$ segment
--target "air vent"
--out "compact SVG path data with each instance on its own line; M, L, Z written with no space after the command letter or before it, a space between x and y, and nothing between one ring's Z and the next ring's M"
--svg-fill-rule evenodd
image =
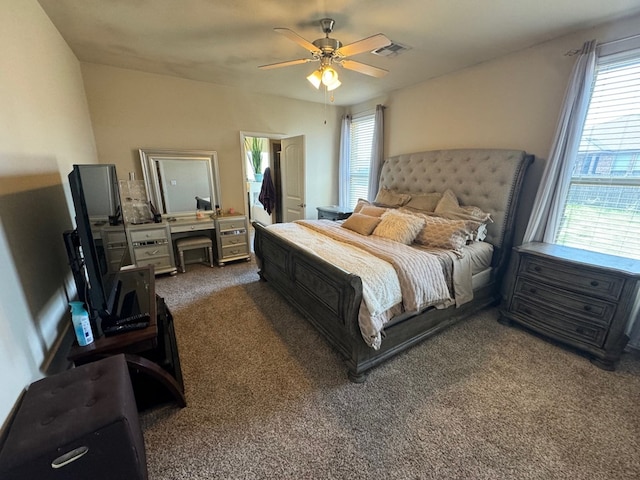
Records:
M392 42L392 43L384 47L382 47L371 52L372 53L381 56L389 57L396 56L406 51L411 49L411 47L396 42Z

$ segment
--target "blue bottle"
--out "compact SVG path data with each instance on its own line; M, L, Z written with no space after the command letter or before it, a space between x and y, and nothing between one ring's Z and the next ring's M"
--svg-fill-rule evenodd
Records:
M80 346L85 346L91 344L94 340L88 314L84 307L83 302L77 301L73 301L68 304L71 306L72 321L77 341Z

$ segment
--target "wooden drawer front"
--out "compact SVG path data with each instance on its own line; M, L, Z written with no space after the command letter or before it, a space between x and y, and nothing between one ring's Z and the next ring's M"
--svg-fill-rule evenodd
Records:
M111 244L126 244L127 240L126 235L123 231L117 232L113 232L103 231L102 236L103 240L106 240L106 243Z
M246 244L241 245L227 246L222 248L222 259L226 259L232 257L240 256L244 256L248 255L248 249Z
M556 285L562 288L572 290L592 296L614 300L618 300L625 281L619 277L581 267L576 269L570 265L560 263L556 264L525 255L520 264L519 273L528 275L546 283Z
M149 265L153 265L156 272L163 269L168 268L170 269L173 268L171 264L170 257L166 256L159 257L147 257L136 261L137 267Z
M246 236L247 235L243 234L224 235L224 234L220 236L221 244L224 247L229 246L233 246L242 245L246 244Z
M577 319L565 316L560 312L549 305L545 306L528 301L518 297L514 297L512 304L511 312L521 319L523 322L531 326L542 333L553 332L555 337L560 337L599 347L603 346L607 330L592 323L582 322Z
M200 220L195 223L182 223L179 221L173 222L170 226L171 233L178 233L196 231L212 229L214 228L214 224L213 220L210 221Z
M605 328L609 326L615 312L615 305L605 301L569 292L553 287L549 287L525 278L519 277L516 283L515 294L535 303L552 304L556 308L565 311L570 315L578 315L584 318L595 322Z
M131 230L130 233L132 243L137 243L158 240L167 240L167 233L166 229L162 228L160 229L138 230Z
M218 220L218 225L221 232L231 230L239 230L246 231L246 224L244 219L228 219L226 220Z
M134 249L136 261L137 264L141 260L149 259L154 257L169 256L169 249L168 244L163 244L153 245L141 247L137 247Z

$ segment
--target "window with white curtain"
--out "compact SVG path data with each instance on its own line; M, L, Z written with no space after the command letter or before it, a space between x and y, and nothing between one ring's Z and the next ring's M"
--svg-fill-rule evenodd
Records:
M556 238L556 243L598 252L640 259L640 49L630 52L602 57L598 61L597 70L587 116L574 166L567 197Z
M353 117L351 124L351 138L349 168L349 193L348 200L350 208L354 208L359 198L367 199L368 194L369 174L370 170L373 140L375 115L372 113Z

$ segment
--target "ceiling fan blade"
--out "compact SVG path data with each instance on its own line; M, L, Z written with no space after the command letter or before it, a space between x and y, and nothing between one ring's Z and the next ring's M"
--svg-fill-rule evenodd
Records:
M321 53L320 49L310 42L291 30L287 28L274 28L275 31L283 35L297 43L304 48L312 53Z
M340 64L345 68L351 70L364 74L378 78L385 76L389 71L380 68L365 64L360 62L349 60L343 60Z
M386 46L392 43L385 35L380 33L363 39L344 46L338 49L336 52L343 57L347 57L373 50Z
M284 67L301 64L310 62L313 59L304 58L306 59L300 59L270 64L262 65L257 68L264 69L270 69Z

